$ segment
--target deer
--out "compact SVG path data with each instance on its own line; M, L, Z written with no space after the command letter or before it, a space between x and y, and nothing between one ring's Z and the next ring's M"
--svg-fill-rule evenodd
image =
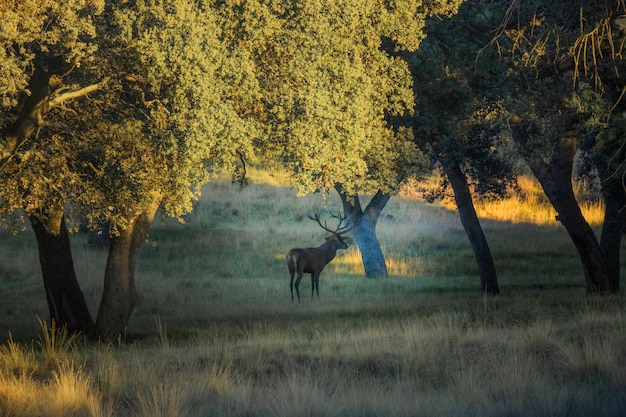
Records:
M326 224L322 225L320 218L320 214L316 213L315 215L307 214L308 218L316 222L323 229L331 234L321 246L307 249L297 248L291 249L286 256L286 261L290 275L290 285L292 302L294 302L294 276L298 275L295 281L295 288L299 303L300 297L299 287L303 273L311 273L312 288L311 299L313 299L316 292L319 299L319 278L321 273L325 266L333 260L338 249L347 249L348 245L343 238L342 235L348 232L351 227L342 226L347 216L331 215L339 220L339 222L335 230L329 229Z

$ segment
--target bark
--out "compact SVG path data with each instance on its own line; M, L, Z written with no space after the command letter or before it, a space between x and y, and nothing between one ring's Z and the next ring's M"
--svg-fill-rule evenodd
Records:
M92 332L94 324L75 274L68 232L64 221L63 210L47 214L46 220L40 220L33 215L29 218L36 237L45 290L50 313L50 320L55 322L57 326L64 327L72 333L81 332L87 334Z
M48 103L52 93L52 89L57 86L51 79L52 75L50 72L37 68L29 81L28 88L29 94L25 94L20 113L14 123L8 127L5 133L5 141L3 144L3 153L5 157L0 162L0 172L4 167L15 154L21 145L32 136L43 123L43 119L49 108Z
M602 251L608 269L610 290L616 292L620 290L620 254L622 238L625 229L626 221L626 191L621 176L617 176L607 173L603 175L601 170L602 184L602 193L605 204L605 213L600 243L600 247Z
M383 209L390 198L390 194L378 191L363 211L358 196L349 196L344 193L341 186L338 184L335 188L340 195L345 213L352 226L350 232L354 238L360 250L365 273L368 278L376 278L387 277L388 273L383 253L376 235L376 228L378 220Z
M592 229L583 216L575 196L572 185L572 172L577 143L575 133L571 134L558 140L548 161L537 155L526 155L526 160L549 200L558 213L557 218L565 227L577 250L583 266L588 293L603 292L611 290L608 268L598 241ZM518 124L514 126L513 137L518 143L526 144L528 138L527 129Z
M20 147L45 125L45 118L50 109L57 107L68 101L83 97L92 92L99 90L108 82L108 78L103 79L100 83L92 84L76 90L67 90L63 83L61 74L66 74L71 68L69 63L62 57L50 57L44 65L38 65L28 83L29 94L23 94L24 100L19 104L20 111L17 118L4 132L4 139L0 146L0 156L0 172L4 169L18 151ZM45 59L40 57L36 61Z
M95 326L95 335L103 340L125 340L129 322L133 310L137 302L137 295L135 285L135 275L136 263L140 247L145 238L154 218L160 200L154 200L143 212L133 219L126 229L111 237L108 257L105 272L103 293Z
M486 238L476 213L471 194L465 175L458 164L455 163L444 168L453 190L454 194L455 200L462 224L472 247L479 271L481 286L481 292L486 295L497 295L500 293L494 261Z

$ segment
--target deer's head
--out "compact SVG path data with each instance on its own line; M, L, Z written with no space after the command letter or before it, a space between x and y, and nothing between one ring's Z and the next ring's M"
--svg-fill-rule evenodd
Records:
M327 242L332 242L334 243L336 248L339 249L347 249L349 245L348 244L341 235L337 234L332 234L332 235L325 238Z

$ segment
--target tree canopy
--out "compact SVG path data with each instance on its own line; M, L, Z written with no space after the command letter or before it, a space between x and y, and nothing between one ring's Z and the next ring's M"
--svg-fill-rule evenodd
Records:
M381 188L387 191L394 190L420 158L420 153L413 143L410 132L395 132L387 122L388 116L411 110L413 105L411 79L406 63L386 51L383 44L386 38L393 38L401 48L415 49L423 38L423 26L428 15L453 13L459 2L387 2L343 0L330 2L313 1L299 2L268 2L264 4L252 1L227 3L235 15L231 20L238 23L237 40L249 46L257 64L264 105L264 136L256 143L260 155L265 161L280 164L293 173L293 180L302 193L320 189L332 189L338 182L350 196L360 192L371 192ZM249 34L250 28L265 27L263 34Z

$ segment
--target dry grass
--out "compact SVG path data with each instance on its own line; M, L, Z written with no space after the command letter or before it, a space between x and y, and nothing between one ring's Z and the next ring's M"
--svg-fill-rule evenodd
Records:
M528 177L520 177L518 180L519 190L511 191L506 199L501 200L478 202L477 207L477 212L480 217L500 221L506 221L516 223L525 222L538 225L557 225L556 212L549 203L540 186L535 179ZM583 192L578 190L577 194L581 196L579 204L584 217L592 227L601 225L604 218L604 205L601 199L587 200L582 198Z
M341 253L322 274L320 300L308 301L308 276L302 285L305 302L291 304L284 255L290 247L322 243L324 234L305 214L316 209L335 210L340 204L332 193L325 206L320 194L298 198L279 176L264 179L259 175L246 190L225 181L210 184L186 224L155 224L140 257L137 280L141 301L134 313L127 345L101 345L74 338L36 318L47 312L31 233L0 240L3 252L14 254L0 268L0 330L9 338L0 348L0 415L9 417L228 416L361 416L619 416L626 405L626 319L623 314L626 302L622 296L585 299L582 289L584 282L576 252L561 226L484 219L484 227L493 250L504 296L482 300L471 250L454 209L394 197L386 208L387 219L379 224L378 233L392 276L382 280L364 280L358 251L354 247ZM97 307L106 253L85 249L86 237L78 234L73 238L76 267L90 307Z
M526 223L543 226L558 225L556 218L556 212L549 202L537 180L528 176L520 176L517 182L518 188L509 190L507 196L502 199L476 199L475 206L479 218L502 222L521 223ZM580 184L574 183L576 193L579 197L581 210L583 215L593 228L601 225L604 218L604 205L601 199L588 199ZM420 200L428 193L439 187L442 179L435 174L432 178L420 184L410 183L402 189L401 194L404 198ZM456 209L453 196L447 193L441 202L442 206L451 209Z
M626 363L622 320L615 320L612 308L598 314L595 306L585 307L567 317L537 318L515 325L506 310L514 307L505 302L499 307L489 306L475 318L462 309L437 312L428 316L410 313L394 318L368 315L360 318L324 317L313 323L290 320L283 322L214 323L202 328L169 336L173 343L165 348L154 338L148 337L131 345L75 349L74 362L84 366L64 365L51 372L49 378L30 378L1 373L0 394L3 416L116 416L120 415L149 416L415 416L514 415L551 416L620 415L626 388L623 369ZM585 331L578 323L595 322L593 335ZM0 356L0 369L4 369L4 357Z

